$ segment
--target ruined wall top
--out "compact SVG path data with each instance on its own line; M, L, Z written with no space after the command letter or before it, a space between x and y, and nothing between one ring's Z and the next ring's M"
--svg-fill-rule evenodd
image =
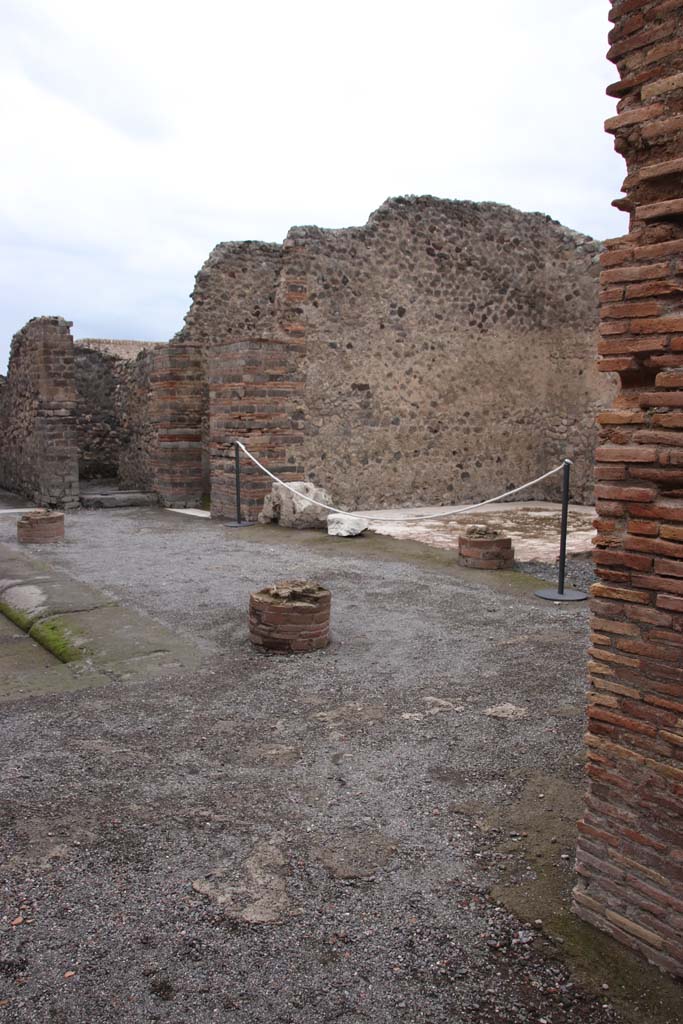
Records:
M134 360L141 352L155 348L161 342L156 342L129 340L109 339L82 338L74 341L75 347L86 348L126 360Z
M325 267L322 291L338 290L346 304L362 291L365 302L371 294L389 294L395 280L397 296L393 317L399 308L408 308L397 292L414 289L417 311L434 298L434 306L442 305L443 287L457 294L457 326L484 334L497 329L505 312L516 325L526 328L579 327L594 330L596 319L596 291L585 282L597 277L601 242L566 227L544 214L523 212L502 204L410 195L386 199L363 226L331 229L310 225L292 227L282 245L255 241L218 243L198 273L191 306L177 340L202 346L236 336L270 337L279 330L275 307L285 261L292 272L292 256L299 251ZM354 266L353 285L331 266L336 261ZM562 289L567 273L572 280L571 287Z
M397 297L394 307L386 311L389 319L411 315L411 308L432 329L447 304L451 326L478 334L497 333L506 321L517 329L549 328L567 326L594 329L596 320L596 294L592 279L597 279L602 243L568 228L544 214L523 212L503 204L443 199L432 196L406 196L387 199L362 227L330 230L311 226L292 227L285 241L285 249L301 247L323 270L322 291L329 293L336 288L347 305L359 291ZM334 262L345 265L348 283L335 273Z

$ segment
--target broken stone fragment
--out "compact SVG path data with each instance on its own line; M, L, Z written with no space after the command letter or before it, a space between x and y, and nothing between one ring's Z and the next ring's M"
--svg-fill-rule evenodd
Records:
M508 702L490 707L484 710L484 714L490 717L502 719L509 719L514 720L526 717L528 713L526 709Z
M312 503L311 498L326 505L332 505L332 498L325 490L307 481L290 483L287 488L279 483L274 483L270 494L265 498L263 508L258 518L260 523L278 522L283 527L298 529L324 529L327 522L328 510ZM294 488L296 493L292 492L289 487Z
M318 582L309 580L283 580L261 590L260 595L268 595L275 603L290 603L301 602L309 604L316 604L327 592Z
M487 524L470 524L465 531L465 536L469 538L495 538L500 536L500 531L493 527Z
M270 924L278 922L291 911L290 903L283 874L286 867L286 862L276 836L275 841L259 840L247 858L239 865L228 863L220 865L203 877L193 880L192 885L194 891L215 901L228 917L251 924Z
M358 536L367 530L369 526L369 521L362 518L344 514L331 513L327 518L327 530L329 535L345 537Z

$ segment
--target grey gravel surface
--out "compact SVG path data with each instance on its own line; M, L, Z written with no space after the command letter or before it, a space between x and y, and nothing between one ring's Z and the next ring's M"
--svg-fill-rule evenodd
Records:
M590 588L597 580L593 563L590 557L581 556L567 559L565 571L565 586L589 594ZM516 563L516 567L522 572L532 575L553 584L557 584L559 575L558 565L555 561L551 562L526 561Z
M67 543L40 550L40 557L200 642L206 660L195 673L7 704L2 708L0 1010L10 1022L319 1022L473 1022L605 1024L622 1020L606 997L591 996L569 973L539 928L508 913L487 895L503 872L533 873L533 866L498 850L500 837L482 818L514 803L527 780L539 770L580 787L587 610L542 603L525 594L467 581L442 564L392 558L374 539L335 540L274 529L234 530L156 510L82 512L67 518ZM315 577L333 593L333 644L324 652L285 658L252 648L245 635L248 593L279 578ZM485 714L505 702L524 712L516 721ZM557 867L571 887L571 853L557 848ZM0 540L11 541L13 524L0 520Z

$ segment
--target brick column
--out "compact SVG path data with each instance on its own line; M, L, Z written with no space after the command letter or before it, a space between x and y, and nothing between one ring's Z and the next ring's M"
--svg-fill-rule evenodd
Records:
M270 332L265 336L232 336L212 342L209 357L209 389L212 516L233 519L235 515L234 450L229 443L236 438L241 440L268 469L283 480L291 481L305 479L298 452L302 437L305 376L305 335L304 310L308 295L307 276L307 253L297 239L288 239L283 248L284 259L276 279ZM250 522L256 519L273 483L242 454L241 461L241 504L243 517Z
M43 505L68 509L78 508L80 502L78 456L75 417L77 398L75 379L73 340L70 331L71 323L57 317L42 317L30 322L26 327L34 352L38 398L38 411L35 424L39 472L37 501Z
M288 462L288 447L298 442L299 436L292 425L291 404L301 392L303 385L291 361L290 347L286 342L252 338L241 340L228 340L213 348L209 356L210 438L212 517L233 519L235 515L235 484L233 439L239 438L259 460L278 476L287 480L301 479L302 470L295 462ZM256 520L272 482L241 454L241 504L244 520Z
M154 485L164 505L195 506L200 504L202 496L202 416L206 399L206 391L203 375L201 353L198 347L173 341L152 353L153 362L150 374L150 416L153 421L156 435L152 460Z
M607 91L619 98L618 113L605 127L615 135L615 147L626 159L625 197L614 204L630 213L630 234L609 243L602 258L601 368L619 373L622 388L611 410L600 415L601 443L596 453L597 536L595 562L601 582L593 586L588 745L589 787L579 835L574 909L581 916L675 975L683 975L683 59L683 3L679 0L614 0L609 58L617 64L622 79Z

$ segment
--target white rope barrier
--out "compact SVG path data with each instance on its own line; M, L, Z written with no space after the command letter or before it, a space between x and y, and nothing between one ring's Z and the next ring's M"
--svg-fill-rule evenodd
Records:
M296 488L283 481L264 466L245 446L242 442L236 440L235 443L254 464L258 468L269 477L303 500L334 513L348 516L358 515L363 519L376 522L395 522L407 520L413 521L439 519L462 514L496 502L527 489L561 471L566 464L572 464L572 460L566 459L559 465L531 481L484 501L448 512L441 512L425 515L405 515L398 517L381 517L349 512L333 507L301 494Z

